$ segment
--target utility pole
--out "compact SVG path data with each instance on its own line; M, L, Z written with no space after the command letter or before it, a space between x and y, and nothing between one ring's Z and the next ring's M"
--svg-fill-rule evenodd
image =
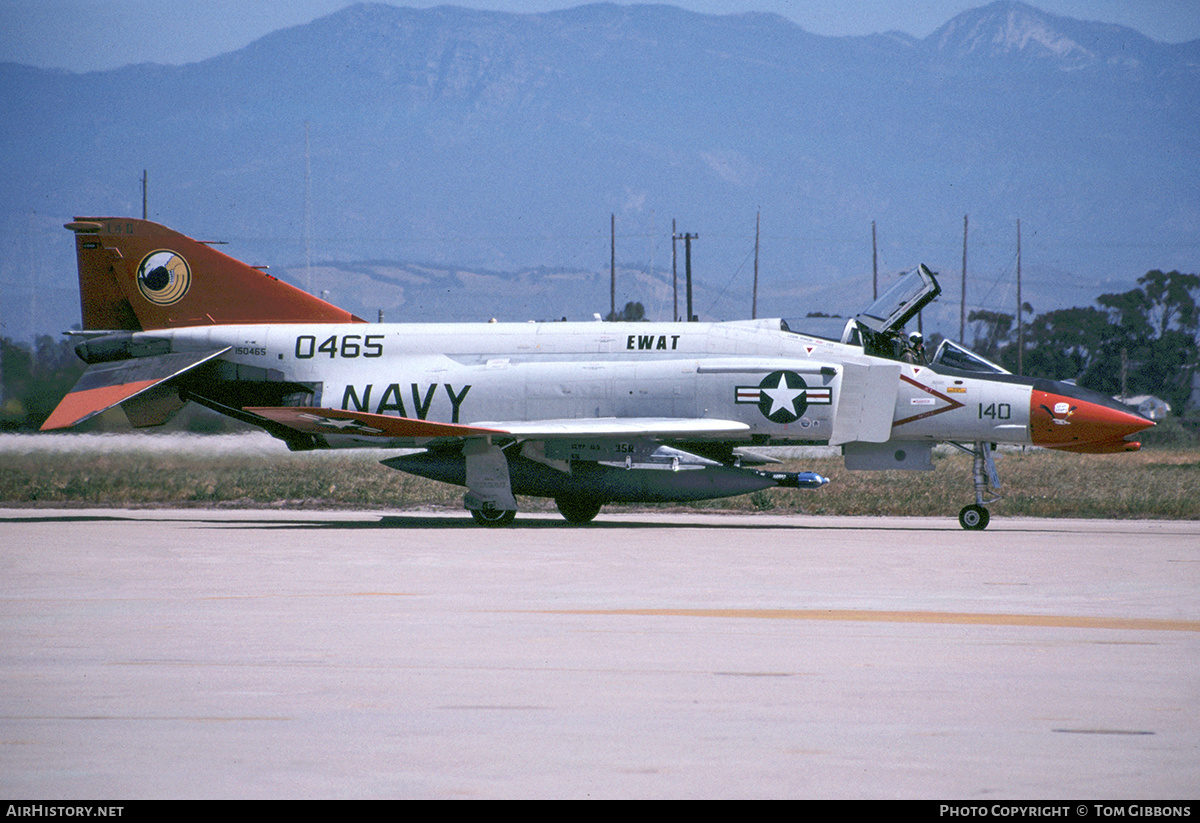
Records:
M678 301L677 274L676 241L678 237L676 233L676 222L674 218L672 221L672 275L673 297L673 322L679 322Z
M691 262L691 241L698 238L697 234L686 233L680 236L685 242L685 265L687 322L694 322L696 318L693 313L692 285Z
M967 267L968 215L964 215L963 247L962 264L962 277L960 307L960 330L959 343L965 346L965 306Z
M876 229L876 222L872 220L872 247L873 269L873 300L878 299L878 269L877 252Z
M143 169L142 186L142 220L148 220L148 212L147 185L148 181L147 174L147 170Z
M692 234L685 234L683 237L683 249L684 269L688 274L688 323L696 323L696 314L691 311L691 240L698 235Z
M307 293L312 293L312 268L311 253L312 215L310 143L310 127L309 122L305 121L304 210L304 240L306 265L305 284Z
M757 315L757 294L758 284L759 262L760 225L761 217L761 210L756 215L756 235L754 265L754 275L752 299L752 319L756 319Z
M1121 367L1120 374L1121 396L1120 398L1123 403L1128 396L1127 391L1128 355L1128 351L1126 347L1122 347L1121 354Z
M610 319L616 320L615 301L615 212L611 215L610 238L610 300L611 306Z
M1016 267L1017 277L1017 334L1018 338L1017 369L1017 375L1023 375L1023 352L1024 344L1021 263L1021 221L1017 218L1017 263Z

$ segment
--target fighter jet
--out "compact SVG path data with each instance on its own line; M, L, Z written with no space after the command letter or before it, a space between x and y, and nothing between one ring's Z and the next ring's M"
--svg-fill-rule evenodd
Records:
M189 401L266 430L293 450L364 447L401 452L381 460L385 466L465 487L464 506L481 525L502 526L514 521L518 495L551 497L567 521L586 524L609 502L691 501L737 495L773 487L818 488L829 481L816 473L775 471L777 461L754 450L777 445L840 445L847 469L931 470L934 444L951 443L974 456L974 499L958 516L964 529L985 529L1000 486L992 453L997 444L1021 444L1102 454L1138 449L1127 437L1154 423L1108 397L1069 384L1016 376L948 341L930 359L904 336L904 325L941 292L934 273L920 265L847 324L839 340L795 333L780 319L701 323L590 322L372 324L169 228L142 219L80 217L65 225L75 234L83 326L75 350L88 368L41 428L68 428L119 404L135 427L163 425Z

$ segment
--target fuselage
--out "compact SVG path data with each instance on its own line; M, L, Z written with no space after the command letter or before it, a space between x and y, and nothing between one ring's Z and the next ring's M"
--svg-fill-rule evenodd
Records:
M744 440L762 444L796 444L899 440L960 441L1055 445L1118 440L1148 424L1105 396L1052 381L950 370L865 355L861 347L787 331L780 320L709 323L274 324L195 327L145 333L134 337L170 340L171 351L230 347L214 372L220 380L295 384L310 396L290 403L468 425L523 421L610 418L731 419L747 425Z

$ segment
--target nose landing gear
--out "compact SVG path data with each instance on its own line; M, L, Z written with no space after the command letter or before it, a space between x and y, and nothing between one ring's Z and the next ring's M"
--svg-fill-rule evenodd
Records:
M978 442L971 447L956 443L952 445L973 456L973 471L975 503L964 507L959 514L959 524L966 530L985 530L990 521L990 514L985 505L1001 499L999 492L1001 486L992 456L993 444Z

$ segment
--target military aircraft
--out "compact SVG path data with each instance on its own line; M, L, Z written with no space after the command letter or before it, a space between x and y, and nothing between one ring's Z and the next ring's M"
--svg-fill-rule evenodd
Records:
M841 445L847 469L932 470L932 446L948 441L974 456L974 503L964 506L958 520L965 529L985 529L999 485L992 454L996 444L1027 444L1075 452L1106 453L1139 449L1125 438L1154 424L1119 402L1073 385L1016 376L947 341L929 361L906 344L903 326L941 291L934 274L920 265L851 321L837 340L795 333L780 319L701 323L540 322L536 323L371 324L200 242L151 221L81 217L66 225L76 238L83 329L75 349L88 368L41 428L68 428L119 404L135 427L161 425L190 401L262 428L294 450L337 448L419 449L382 460L389 467L465 487L464 505L481 525L509 525L517 512L516 495L552 497L568 522L587 523L609 502L686 501L737 495L771 487L819 487L829 481L815 473L775 471L755 447L795 444Z

